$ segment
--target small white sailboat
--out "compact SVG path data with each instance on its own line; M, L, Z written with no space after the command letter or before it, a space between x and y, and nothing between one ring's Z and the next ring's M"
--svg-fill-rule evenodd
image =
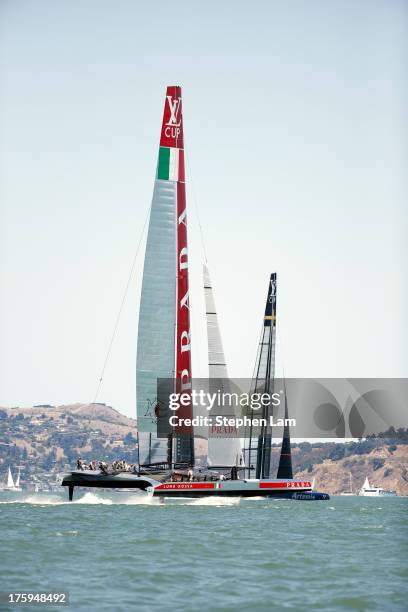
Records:
M361 496L373 497L382 496L397 496L396 492L392 490L386 490L381 487L377 487L369 483L368 477L367 476L363 484L363 485L358 494Z
M11 471L11 469L9 466L6 484L3 488L3 491L8 491L19 492L23 491L20 485L20 466L18 469L18 474L15 482L14 482Z
M14 486L14 481L12 475L10 467L9 466L8 471L7 481L6 484L5 489L13 489L15 485Z

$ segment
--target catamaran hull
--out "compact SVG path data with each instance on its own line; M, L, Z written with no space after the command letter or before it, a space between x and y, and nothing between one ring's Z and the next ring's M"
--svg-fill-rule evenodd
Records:
M170 492L154 492L153 497L164 498L191 498L214 497L247 497L245 498L258 497L288 499L309 501L314 500L327 500L331 498L328 494L315 491L294 492L293 490L277 491L267 491L249 490L228 490L220 491L198 492L194 491Z
M312 490L312 483L308 481L259 479L191 482L160 482L149 477L129 473L105 474L101 472L87 470L73 472L63 478L62 485L69 488L69 496L72 501L75 487L114 489L138 489L153 497L191 498L223 496L236 497L272 497L284 499L306 500L324 500L329 499L329 495Z
M310 500L325 499L329 499L328 494L313 491L311 482L279 480L264 480L252 479L246 480L207 482L175 483L172 482L160 484L146 490L155 497L190 497L194 498L203 497L271 497L285 499Z

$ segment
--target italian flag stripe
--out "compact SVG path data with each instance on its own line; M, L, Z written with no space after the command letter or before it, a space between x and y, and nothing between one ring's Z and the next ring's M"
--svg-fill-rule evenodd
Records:
M159 151L158 170L157 178L163 180L169 180L169 168L170 152L170 148L164 147L160 147Z
M158 165L157 178L161 180L184 181L184 167L183 150L178 148L160 147Z

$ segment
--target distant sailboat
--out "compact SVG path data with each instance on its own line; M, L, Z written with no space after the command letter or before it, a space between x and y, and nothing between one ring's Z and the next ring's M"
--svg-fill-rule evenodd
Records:
M9 466L8 470L8 474L7 479L6 488L10 489L14 489L15 486L11 471L11 469Z
M20 485L20 466L18 469L18 473L16 481L14 482L11 471L11 469L9 466L8 471L6 484L3 488L4 491L22 492L22 488Z
M396 492L392 490L386 490L381 487L372 486L369 482L368 478L367 476L363 484L363 485L358 494L360 496L372 497L383 496L397 496Z

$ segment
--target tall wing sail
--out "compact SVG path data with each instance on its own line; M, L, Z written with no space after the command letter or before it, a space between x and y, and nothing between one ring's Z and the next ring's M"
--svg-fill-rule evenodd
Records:
M157 437L157 419L160 408L157 398L157 378L174 378L176 372L175 353L178 290L180 290L180 281L178 271L180 267L179 230L181 223L179 219L185 208L183 130L182 117L181 87L171 85L167 90L163 117L159 152L146 247L140 304L137 349L137 413L139 436L139 460L141 464L167 461L169 456L169 441ZM181 258L182 265L187 261L186 251Z
M231 392L219 325L208 267L204 264L203 273L207 326L209 381L209 393L215 393L219 390L226 394ZM208 442L208 463L213 466L235 466L243 463L241 440L237 429L232 427L220 431L220 427L214 426L210 428ZM234 416L234 412L231 408L225 416Z
M276 273L272 273L270 278L264 317L253 380L251 392L256 393L263 392L271 394L274 392L272 388L275 370L276 325L276 301L277 279ZM256 478L268 478L270 474L271 434L271 429L269 425L262 426L260 435L258 436L257 445L253 447L252 431L252 427L249 432L248 466L251 470L253 459L253 455L256 449ZM269 424L270 410L270 406L263 406L262 417Z

